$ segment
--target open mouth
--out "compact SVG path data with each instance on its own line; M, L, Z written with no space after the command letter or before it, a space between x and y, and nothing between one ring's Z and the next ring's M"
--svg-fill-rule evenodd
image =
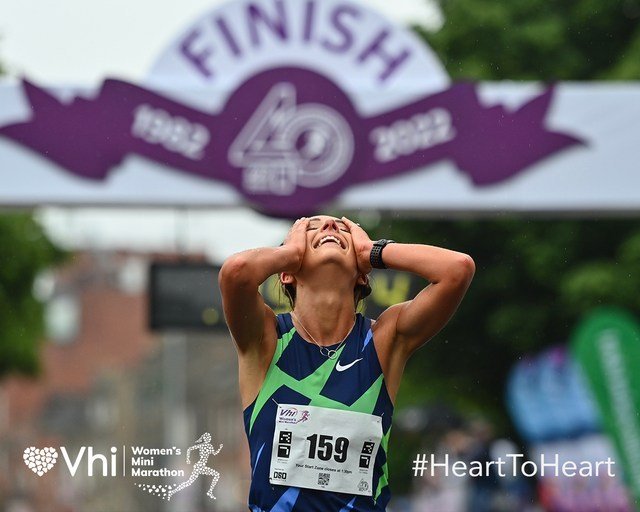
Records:
M337 237L333 235L327 235L323 237L316 243L315 248L317 248L323 245L328 244L336 244L340 247L344 249L345 247L342 241Z

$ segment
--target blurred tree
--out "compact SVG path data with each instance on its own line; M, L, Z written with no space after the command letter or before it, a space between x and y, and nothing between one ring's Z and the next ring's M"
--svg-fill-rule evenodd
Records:
M415 28L440 57L453 79L494 80L500 79L529 80L639 79L640 75L640 2L636 0L576 0L569 2L546 2L542 0L512 0L508 2L494 2L490 0L436 0L443 14L445 22L442 28L434 33L420 27Z
M39 349L43 334L43 305L34 298L32 291L35 278L40 271L63 260L64 253L55 247L45 236L42 229L28 213L0 213L0 300L0 379L10 373L15 372L32 375L37 372ZM0 63L0 75L4 74L4 69Z
M516 362L528 354L538 353L550 345L566 343L580 316L594 307L604 304L617 305L640 313L640 224L633 220L538 220L508 219L480 221L429 221L385 218L377 228L368 230L372 237L433 244L465 252L473 256L477 269L473 283L457 313L440 334L413 355L407 366L396 404L396 409L445 403L469 417L476 415L491 419L500 435L514 435L505 407L505 384L508 373ZM404 434L392 438L390 465L395 491L407 491L412 481L407 461L425 449L419 444L425 440Z
M580 221L552 221L511 219L485 222L392 220L374 231L377 236L438 245L471 254L476 262L477 272L467 296L450 324L429 344L415 354L407 368L409 393L401 393L399 406L440 399L489 414L495 419L504 421L504 381L511 366L526 353L537 352L550 345L566 341L579 316L593 307L603 304L616 305L640 312L640 271L640 225L632 220Z
M28 213L3 213L0 217L0 256L0 378L12 372L32 375L37 373L39 349L43 335L43 306L33 295L32 291L35 278L39 272L61 261L65 255L46 238L41 228Z

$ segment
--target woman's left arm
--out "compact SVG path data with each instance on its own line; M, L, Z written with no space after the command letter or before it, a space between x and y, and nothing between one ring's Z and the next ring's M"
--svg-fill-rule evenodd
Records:
M430 284L425 288L412 300L392 306L380 316L380 321L395 323L395 346L402 349L407 357L441 330L455 313L471 282L475 271L475 264L471 257L465 254L430 245L391 243L384 248L382 255L385 266L391 269L410 272L426 279ZM369 258L373 244L364 230L354 223L345 219L351 232L360 271L367 274L371 269Z

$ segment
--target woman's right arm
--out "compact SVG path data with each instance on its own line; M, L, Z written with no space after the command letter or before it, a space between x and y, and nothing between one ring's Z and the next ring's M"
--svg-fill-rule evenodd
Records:
M306 247L306 231L308 220L299 218L290 230L284 245L277 248L259 248L237 253L226 260L219 273L219 284L222 296L225 320L240 353L245 353L260 346L264 336L265 325L273 319L273 312L264 302L258 290L259 286L270 276L282 272L294 273L299 270Z

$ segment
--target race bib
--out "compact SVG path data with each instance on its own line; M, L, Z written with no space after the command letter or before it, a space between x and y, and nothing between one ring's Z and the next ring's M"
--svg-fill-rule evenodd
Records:
M284 404L279 404L277 409L270 467L270 483L274 484L361 495L373 495L372 479L374 462L382 437L382 417L364 413L331 409L322 407Z

